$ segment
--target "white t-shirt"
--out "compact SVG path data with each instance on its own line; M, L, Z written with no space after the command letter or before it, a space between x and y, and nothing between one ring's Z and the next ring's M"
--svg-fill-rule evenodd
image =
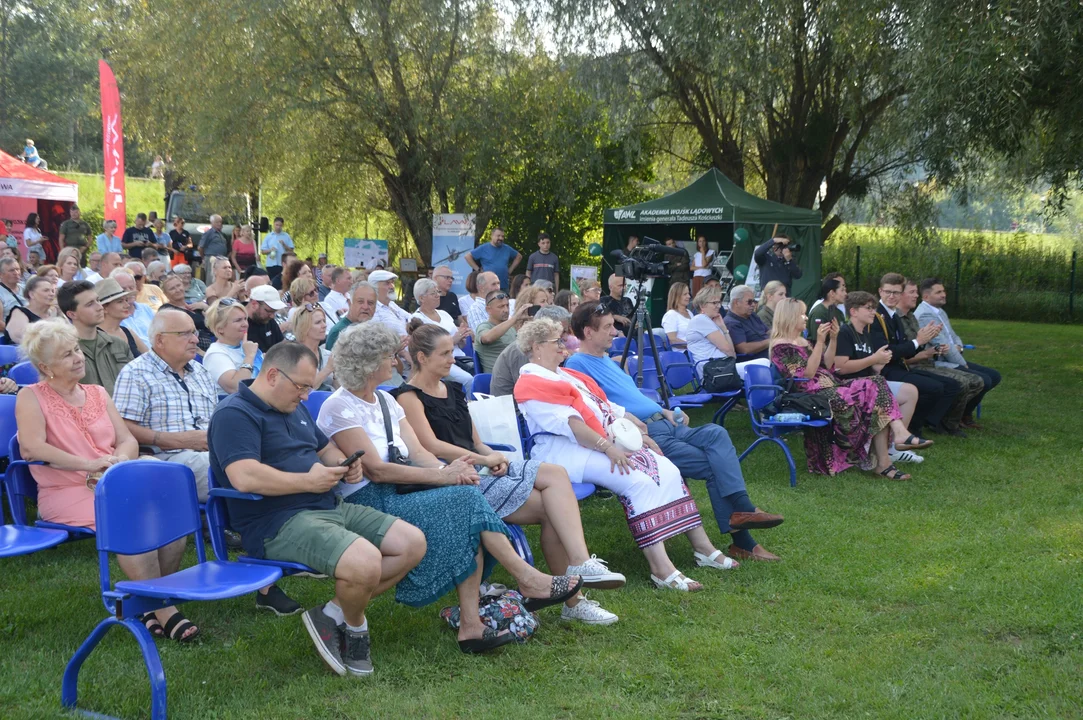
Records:
M39 255L42 258L46 257L43 248L39 245L31 245L32 242L36 242L42 238L42 234L37 229L30 227L24 228L23 236L24 244L26 245L28 253L32 252ZM29 258L23 258L25 263Z
M377 303L375 312L372 320L386 325L394 330L401 336L407 335L406 327L411 315L402 309L393 301L389 301L388 305L378 302Z
M693 317L687 326L685 339L687 343L687 348L697 366L702 361L717 358L723 358L728 355L712 343L708 337L713 332L722 332L712 319L701 313ZM702 365L697 369L702 372Z
M691 319L681 314L676 309L671 309L666 312L662 319L662 328L668 333L676 333L677 337L682 340L686 340L686 332Z
M336 291L331 291L324 299L322 303L336 320L340 317L340 313L345 313L349 307L349 299L343 294Z
M705 262L703 259L703 253L697 251L694 255L694 264L710 264L713 260L715 255L714 251L709 249L707 252L707 257ZM704 269L698 269L694 271L693 276L696 277L708 277L712 274L712 270L709 268Z
M439 322L434 321L419 310L411 316L420 320L427 324L437 324L444 328L449 334L453 335L457 332L457 328L451 316L445 311L437 309L440 318ZM465 356L465 352L455 346L453 356L460 357Z
M317 421L318 428L329 438L333 439L335 434L347 430L359 428L370 438L381 460L386 462L388 458L388 444L383 417L379 401L371 403L366 402L344 388L339 388L322 405ZM375 390L376 394L383 396L389 412L394 443L399 452L404 458L408 456L408 449L400 434L399 423L405 419L405 414L394 398L381 390ZM341 482L335 487L335 492L341 497L346 497L368 484L371 480L363 479L360 483L352 484Z
M214 342L208 348L203 359L203 366L210 374L213 380L217 383L222 375L227 372L232 372L238 369L240 365L244 363L244 356L243 347L233 347L220 342ZM224 388L219 384L219 390L224 392Z

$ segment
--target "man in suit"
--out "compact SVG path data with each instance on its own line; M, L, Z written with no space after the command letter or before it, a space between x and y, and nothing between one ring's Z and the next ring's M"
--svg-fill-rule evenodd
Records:
M909 427L912 433L919 434L927 423L935 432L960 435L958 428L953 431L944 427L943 420L961 389L960 385L952 379L921 370L907 368L906 361L917 355L919 348L935 338L942 328L938 325L928 325L922 328L914 340L908 339L903 329L896 309L904 291L905 277L897 273L888 273L881 278L879 290L880 302L877 308L876 319L869 330L873 348L888 346L892 354L892 360L882 368L881 374L890 382L912 383L918 390L918 403Z
M962 426L971 429L981 429L972 416L974 411L987 392L997 386L1001 380L1001 374L994 369L966 361L962 356L963 344L961 339L954 331L944 308L946 304L946 291L943 282L937 278L929 278L922 281L919 288L923 300L914 313L923 330L926 327L940 327L939 333L935 336L935 342L944 349L944 354L936 360L937 367L954 368L977 375L981 378L984 388L979 394L968 402L961 421Z

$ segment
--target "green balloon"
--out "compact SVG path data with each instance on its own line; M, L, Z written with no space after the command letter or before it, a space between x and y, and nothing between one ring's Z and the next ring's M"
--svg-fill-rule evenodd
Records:
M749 234L746 228L738 228L734 234L734 242L739 244L740 243L747 242L749 239Z
M591 243L588 247L588 252L591 257L600 257L603 253L603 249L601 245L597 243Z
M734 280L739 283L743 283L746 279L748 274L749 269L749 265L740 265L735 268L733 272Z

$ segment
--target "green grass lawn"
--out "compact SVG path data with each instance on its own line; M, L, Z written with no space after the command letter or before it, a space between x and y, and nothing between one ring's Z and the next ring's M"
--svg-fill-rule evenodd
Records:
M129 219L129 224L133 223L137 213L142 212L157 211L160 217L164 217L164 186L162 180L128 177L125 182L126 198L126 213ZM104 210L104 202L105 180L103 175L69 172L56 173L79 184L79 204L84 213L89 213L95 218L102 218ZM95 233L100 232L101 227L94 227Z
M566 626L555 608L542 611L542 626L530 644L487 657L461 656L452 633L436 615L441 604L415 611L383 596L370 610L376 675L363 681L334 677L318 658L298 617L279 619L256 612L251 599L185 606L186 614L203 628L202 641L192 647L160 642L173 718L564 717L723 718L1080 718L1083 714L1083 446L1076 428L1083 395L1083 328L960 320L956 328L977 347L973 360L1001 369L1006 379L983 406L986 429L967 440L939 440L909 483L895 483L854 471L830 479L805 473L800 438L789 441L799 464L798 488L791 490L780 450L761 447L743 464L753 502L788 518L782 527L755 535L785 561L771 565L747 563L729 574L695 568L688 543L671 540L668 550L678 566L707 586L694 596L653 589L643 557L631 543L618 500L589 498L582 506L589 547L630 579L623 591L590 593L622 618L611 628ZM59 696L63 665L102 616L94 547L86 542L3 562L0 602L0 718L41 718L61 716ZM81 690L84 707L129 718L149 715L148 683L131 636L113 631L84 667ZM288 578L284 588L307 607L330 598L331 582ZM747 414L732 413L727 424L739 450L751 443ZM721 546L702 481L691 481L711 535Z

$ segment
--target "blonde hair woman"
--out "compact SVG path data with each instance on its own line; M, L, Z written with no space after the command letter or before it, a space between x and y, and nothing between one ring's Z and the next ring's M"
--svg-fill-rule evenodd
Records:
M804 302L794 298L786 298L776 306L770 342L770 360L783 377L808 379L800 384L802 392L818 394L829 402L833 421L827 428L805 429L804 438L809 472L831 475L853 467L876 471L880 475L892 480L910 480L910 475L900 472L892 463L887 450L891 432L902 438L909 437L897 404L883 377L879 375L842 381L829 369L834 363L838 330L837 321L821 324L817 331L816 345L812 346L802 335L807 323ZM869 454L870 440L875 454Z
M777 280L772 280L765 285L762 291L759 308L757 314L768 328L772 327L775 308L779 302L787 297L787 293L785 285L781 282Z
M334 366L332 353L324 346L328 325L327 314L319 304L307 303L297 309L293 319L293 329L295 340L309 348L318 360L316 381L312 387L316 390L331 391L339 387L334 378Z
M667 334L671 345L682 344L686 341L685 337L688 326L692 319L691 312L687 309L692 299L688 285L677 281L670 286L667 302L667 311L662 319L662 328Z
M248 317L245 307L233 298L224 298L213 303L204 313L206 325L217 338L208 348L203 360L203 365L226 394L236 392L241 382L255 377L259 372L263 356L256 343L247 339Z
M63 248L58 254L56 266L58 273L57 289L65 283L70 282L74 280L81 279L81 273L80 262L82 255L80 249L73 247Z

